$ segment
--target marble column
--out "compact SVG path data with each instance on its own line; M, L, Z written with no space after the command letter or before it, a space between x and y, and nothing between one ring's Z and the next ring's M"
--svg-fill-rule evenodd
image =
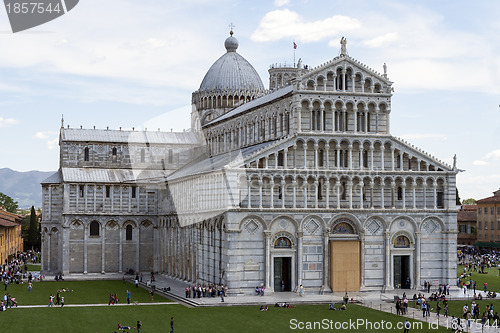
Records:
M262 186L263 184L261 179L258 180L259 190L259 208L262 209Z
M272 289L271 284L271 265L272 267L271 260L271 231L266 230L265 232L264 230L265 244L265 288L269 291L273 290Z
M369 148L370 152L370 170L374 171L374 148L371 144Z
M416 243L415 252L415 262L416 260L415 267L415 280L413 284L413 288L419 288L421 283L421 258L420 254L421 250L421 232L415 232L415 239Z
M385 275L385 288L390 290L391 286L391 262L390 245L391 247L390 240L390 236L391 236L389 231L385 231L385 270L384 268Z
M330 208L329 201L330 197L329 193L330 191L329 180L327 179L325 184L323 185L325 185L326 197L326 202L325 206L328 210Z
M83 263L84 267L83 268L83 273L86 274L87 274L87 248L88 230L87 225L84 225L84 233L83 254L84 258ZM50 243L50 237L49 239L49 245ZM49 253L51 252L49 251L48 251ZM50 256L49 257L50 259ZM50 266L49 267L50 269Z
M314 167L316 170L319 166L318 153L319 146L316 142L316 144L314 144Z
M395 149L394 147L391 147L391 170L394 171L395 169L395 159L394 155Z
M327 292L331 291L330 284L330 255L334 255L329 253L329 233L330 232L327 231L323 232L323 284L322 288L323 292Z
M404 183L401 184L402 192L402 208L405 209L406 207L406 184Z
M105 272L105 235L106 229L105 225L102 225L101 230L102 228L101 243L101 273L104 274Z
M280 185L281 187L281 197L282 195L281 203L281 207L284 208L285 208L286 197L285 196L285 185L286 183L284 178L282 178L281 181Z
M303 232L297 232L297 286L298 288L301 284L302 286L303 270Z
M359 287L364 288L365 286L365 238L365 234L364 230L361 230L360 233L360 248L361 246L360 255L361 253L360 260L361 280L361 286Z
M274 208L274 180L272 177L270 180L270 208Z

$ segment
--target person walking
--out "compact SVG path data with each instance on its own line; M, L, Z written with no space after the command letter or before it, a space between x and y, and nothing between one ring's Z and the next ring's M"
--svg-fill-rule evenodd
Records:
M409 333L409 330L411 326L411 324L407 318L404 322L404 329L403 333Z
M61 299L61 309L64 305L64 296L62 296Z
M32 284L31 280L28 284L28 290L30 293L32 288Z
M137 277L136 276L135 283L135 287L138 288L138 284L139 282Z
M141 332L142 324L142 323L139 319L137 322L136 328L137 326L137 333L140 333Z
M127 304L130 304L131 294L130 290L127 290Z
M171 317L170 323L171 329L170 333L174 333L174 317Z
M48 306L51 307L55 306L54 305L53 300L54 297L52 293L49 297L49 302Z

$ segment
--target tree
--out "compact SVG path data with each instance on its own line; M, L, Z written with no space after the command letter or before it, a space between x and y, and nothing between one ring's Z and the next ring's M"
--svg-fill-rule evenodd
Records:
M28 232L28 243L31 248L39 248L39 229L37 217L36 212L33 206L31 208L30 222Z
M5 194L0 192L0 208L2 208L8 212L12 213L16 213L18 208L18 203L12 199L12 198Z
M467 198L469 199L464 199L462 202L462 204L467 205L474 205L476 204L476 200L472 198Z

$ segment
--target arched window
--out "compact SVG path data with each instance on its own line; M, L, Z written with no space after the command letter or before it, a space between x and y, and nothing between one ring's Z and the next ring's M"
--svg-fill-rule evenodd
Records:
M117 149L118 148L114 147L112 149L112 155L115 156L117 155Z
M319 149L318 154L318 167L324 167L324 151L323 149Z
M132 224L131 226L130 224L126 226L126 240L132 240Z
M89 161L89 148L87 147L85 147L84 152L84 161Z
M284 166L284 155L282 151L278 152L278 166L282 166L280 167Z
M90 236L99 236L99 228L100 230L99 223L96 221L92 221L90 225Z
M402 200L403 198L403 194L402 187L398 187L397 190L397 200Z

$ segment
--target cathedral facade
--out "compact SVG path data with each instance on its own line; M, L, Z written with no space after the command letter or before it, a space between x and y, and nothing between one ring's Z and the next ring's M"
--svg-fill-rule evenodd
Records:
M43 183L42 271L67 274L154 271L193 283L225 283L233 295L251 294L257 286L263 285L271 292L292 291L302 284L308 290L320 292L376 290L417 287L428 281L453 284L456 277L457 210L455 204L457 169L390 134L392 83L385 72L380 74L347 54L345 38L339 55L315 68L302 67L301 62L293 66L270 66L268 91L251 64L237 52L238 42L232 35L225 40L226 52L213 64L192 96L192 128L187 133L60 128L60 170Z

